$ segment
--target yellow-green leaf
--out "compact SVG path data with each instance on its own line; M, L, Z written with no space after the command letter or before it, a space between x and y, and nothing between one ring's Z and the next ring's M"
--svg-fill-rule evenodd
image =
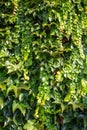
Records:
M23 130L37 130L34 125L34 123L30 120L28 120L26 124L25 124L23 128L25 129Z
M18 90L17 86L13 85L11 85L7 90L6 96L8 96L9 92L14 91L15 96L17 99L18 95Z
M4 104L4 102L2 98L0 96L0 109L2 109Z
M18 108L25 117L25 115L27 106L25 104L14 101L13 100L12 108L13 114Z

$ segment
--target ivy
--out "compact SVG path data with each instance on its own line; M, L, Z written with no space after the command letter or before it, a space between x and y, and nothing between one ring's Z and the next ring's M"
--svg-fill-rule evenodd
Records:
M0 3L0 129L3 130L38 130L61 130L87 129L87 100L87 77L86 79L87 71L87 4L86 0L41 0L33 1L23 0L2 0Z

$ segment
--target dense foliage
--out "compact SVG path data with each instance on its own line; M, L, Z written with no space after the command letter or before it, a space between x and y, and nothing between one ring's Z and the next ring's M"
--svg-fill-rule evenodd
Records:
M0 130L87 130L87 4L86 0L22 0L1 0L0 3Z

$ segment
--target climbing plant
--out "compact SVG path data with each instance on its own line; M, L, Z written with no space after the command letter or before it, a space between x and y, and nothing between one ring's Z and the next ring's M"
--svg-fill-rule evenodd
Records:
M1 0L0 3L0 130L71 130L87 130L87 67L87 4L86 0L36 0Z

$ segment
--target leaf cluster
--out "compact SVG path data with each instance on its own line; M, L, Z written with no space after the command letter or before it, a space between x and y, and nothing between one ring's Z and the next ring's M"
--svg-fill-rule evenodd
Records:
M37 2L34 0L1 0L0 3L0 130L64 130L87 130L87 78L87 15L87 4L86 0L37 0Z

